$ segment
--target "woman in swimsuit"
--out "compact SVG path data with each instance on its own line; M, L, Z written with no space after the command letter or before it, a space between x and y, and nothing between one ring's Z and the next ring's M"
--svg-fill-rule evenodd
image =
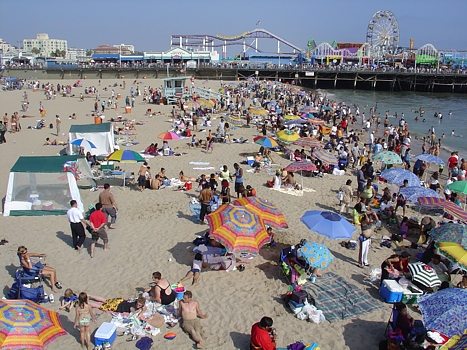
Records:
M74 327L77 328L79 325L81 346L82 348L86 347L88 350L91 343L90 340L90 321L96 322L92 309L88 304L88 295L84 292L80 292L78 299L78 305L76 308L76 314L74 323Z
M176 297L175 293L172 289L170 284L167 279L163 278L162 277L160 272L154 272L152 277L155 283L155 284L149 291L149 297L147 297L148 300L152 300L157 302L163 305L169 305L174 301Z

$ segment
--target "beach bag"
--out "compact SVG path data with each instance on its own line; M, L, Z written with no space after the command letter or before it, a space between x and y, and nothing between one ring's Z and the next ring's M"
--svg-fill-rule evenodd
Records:
M337 199L340 201L342 201L344 197L344 195L343 191L339 191L337 195Z
M21 293L21 297L22 299L26 299L36 303L40 303L44 301L44 300L48 300L48 298L44 291L43 286L41 286L34 288L28 288L24 286L21 286L20 289Z
M320 310L312 310L309 314L309 320L312 322L317 324L326 322L325 321L325 317L322 311Z

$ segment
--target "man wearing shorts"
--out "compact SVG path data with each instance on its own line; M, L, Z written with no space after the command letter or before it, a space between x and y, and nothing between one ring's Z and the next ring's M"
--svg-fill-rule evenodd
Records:
M102 204L98 202L95 206L95 211L91 213L89 220L91 225L92 243L91 242L90 255L92 259L94 255L94 250L95 246L99 239L99 238L103 240L104 244L104 251L108 250L107 249L108 243L108 236L105 228L107 223L107 216L102 211Z
M103 209L102 210L105 216L110 215L111 219L110 223L109 228L114 229L114 224L116 220L117 216L118 207L113 195L110 190L110 184L106 183L104 185L104 191L102 191L99 195L99 202L101 205Z
M204 319L208 317L207 315L202 313L200 309L199 302L192 299L192 291L186 291L183 298L179 304L178 317L181 317L183 322L182 325L183 330L190 335L197 345L197 348L203 348L203 340L201 336L202 328L200 321L197 317Z
M235 191L237 194L237 198L240 198L240 194L242 194L244 190L243 181L243 170L239 165L238 163L234 163L235 174L230 175L230 177L235 177Z

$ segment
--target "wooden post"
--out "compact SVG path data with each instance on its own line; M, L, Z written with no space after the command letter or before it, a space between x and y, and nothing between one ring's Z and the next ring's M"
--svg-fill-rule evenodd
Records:
M334 81L334 89L336 89L337 81L338 74L336 73Z
M358 73L356 73L354 81L354 91L356 88L358 76Z

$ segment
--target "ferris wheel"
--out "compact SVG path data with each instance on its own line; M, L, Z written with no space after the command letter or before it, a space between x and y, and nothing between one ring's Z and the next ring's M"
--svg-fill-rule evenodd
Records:
M371 56L376 57L383 58L390 54L394 54L399 46L399 28L397 19L391 11L387 10L382 10L376 12L372 17L369 22L367 29L366 42L369 44L371 52Z

